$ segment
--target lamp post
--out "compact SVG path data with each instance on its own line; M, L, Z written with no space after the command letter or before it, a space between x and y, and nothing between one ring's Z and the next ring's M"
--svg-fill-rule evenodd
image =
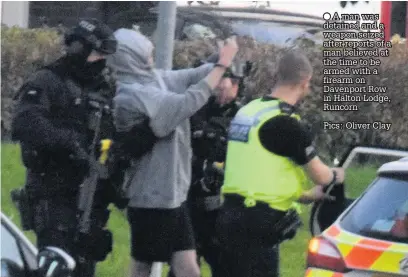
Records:
M175 1L159 1L159 12L157 24L157 40L155 41L156 55L155 60L156 68L161 69L172 69L173 53L174 45L174 41L176 22L177 5ZM161 277L162 273L162 263L154 263L151 272L150 277Z

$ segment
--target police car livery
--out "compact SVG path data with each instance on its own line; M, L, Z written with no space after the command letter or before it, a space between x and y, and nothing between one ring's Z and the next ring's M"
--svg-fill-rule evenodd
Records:
M383 164L377 171L376 177L356 200L349 200L344 194L344 186L337 187L328 193L338 198L337 203L316 203L312 210L311 223L311 231L314 236L309 243L305 277L385 277L408 276L408 151L387 150L364 147L358 147L353 150L354 155L358 152L405 157L401 159ZM352 158L348 157L342 167L347 167ZM354 184L346 184L350 187Z

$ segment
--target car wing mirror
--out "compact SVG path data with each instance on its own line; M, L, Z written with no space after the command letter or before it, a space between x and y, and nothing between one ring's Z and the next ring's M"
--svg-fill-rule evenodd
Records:
M37 257L38 267L37 272L39 277L69 277L73 276L73 273L76 266L75 260L71 256L61 249L56 247L46 247L40 251Z

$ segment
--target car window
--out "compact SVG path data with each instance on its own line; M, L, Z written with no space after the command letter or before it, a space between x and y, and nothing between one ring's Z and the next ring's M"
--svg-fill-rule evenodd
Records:
M193 29L194 32L198 33L202 33L201 37L207 37L211 38L216 37L225 37L231 32L231 27L226 24L227 22L217 17L213 17L212 15L204 14L196 14L194 15L181 15L178 22L181 22L182 28L181 32L182 37L188 37L188 33L187 35L185 31L190 32L192 31L188 29Z
M212 39L217 37L210 27L205 26L201 24L188 24L190 25L186 25L183 29L183 33L187 38L191 40L198 39L208 38Z
M408 180L405 175L405 178L397 177L380 177L375 180L373 184L363 195L358 201L342 219L340 224L346 230L364 236L378 239L382 239L391 241L408 243Z
M287 45L293 42L299 38L306 38L318 42L317 37L311 33L316 33L316 30L312 30L311 32L308 32L307 28L300 27L281 24L269 22L257 21L250 21L247 20L243 21L231 21L230 24L234 32L242 36L249 36L253 38L259 42L275 44L280 45Z
M367 152L363 151L355 154L345 170L345 194L348 199L356 199L361 196L364 191L366 191L367 187L377 178L377 171L382 165L396 160L396 153L389 153L395 150L379 149L374 148L373 150Z
M7 259L12 261L22 268L24 268L24 264L23 259L19 250L18 245L16 240L6 227L4 227L3 222L1 225L1 259Z

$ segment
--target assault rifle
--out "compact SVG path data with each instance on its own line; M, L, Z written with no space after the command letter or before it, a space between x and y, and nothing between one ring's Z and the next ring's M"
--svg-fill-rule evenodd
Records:
M110 116L111 108L110 103L111 97L105 97L100 91L96 93L89 93L87 101L90 110L89 119L89 127L93 132L92 142L89 147L88 156L89 172L80 187L78 198L78 219L79 219L76 238L78 244L83 250L81 253L86 256L92 256L93 260L100 261L105 259L112 249L112 234L104 228L109 216L109 212L106 207L97 207L102 210L97 214L95 212L96 205L95 200L96 192L101 191L99 187L107 184L101 181L109 180L109 175L108 168L105 163L108 157L108 152L112 144L112 139L101 140L101 135L104 115ZM99 151L96 151L98 146L100 146ZM99 152L99 158L96 157Z

